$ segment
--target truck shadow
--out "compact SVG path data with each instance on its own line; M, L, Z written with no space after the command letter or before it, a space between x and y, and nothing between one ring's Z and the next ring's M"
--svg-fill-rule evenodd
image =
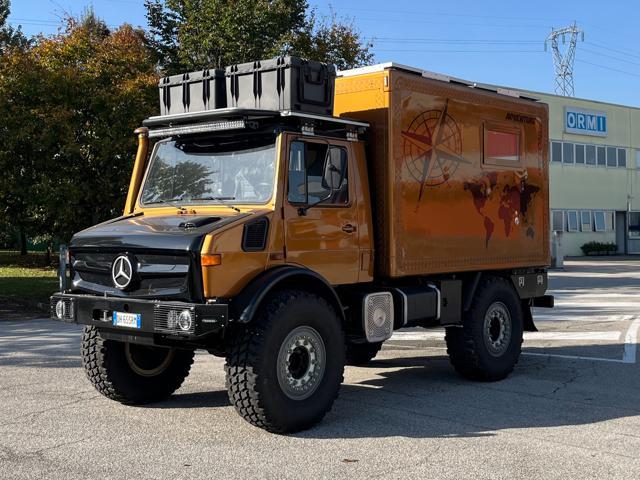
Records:
M153 404L142 405L143 408L160 409L201 408L213 408L230 406L230 404L226 390L218 390L214 391L210 391L187 393L180 393L180 390L174 394L165 401Z
M467 381L456 374L445 356L391 358L372 362L370 366L376 369L374 378L344 385L331 412L319 426L296 435L302 438L315 438L424 437L466 437L491 436L502 430L593 424L613 419L640 415L640 406L637 402L637 393L640 389L640 367L636 364L629 364L524 355L511 377L499 382L487 383ZM589 357L620 358L612 350L621 351L622 345L588 345ZM565 355L584 355L584 348L563 347L556 349L546 349L546 353ZM525 349L530 353L542 353L533 349Z

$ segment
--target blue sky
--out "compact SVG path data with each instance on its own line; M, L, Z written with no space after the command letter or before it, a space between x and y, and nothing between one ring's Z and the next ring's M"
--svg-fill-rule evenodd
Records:
M554 77L551 53L544 51L544 41L552 27L560 28L576 21L585 34L585 41L578 44L574 72L576 97L640 106L640 45L638 38L640 7L638 0L618 0L606 2L591 0L574 1L540 0L533 2L459 0L448 2L418 2L410 0L395 0L391 2L380 0L311 0L321 14L328 14L331 7L339 16L350 17L365 37L373 40L376 62L393 61L474 81L553 93ZM89 4L109 25L116 26L124 22L146 27L143 0L12 0L11 23L22 25L25 33L54 33L65 13L80 14Z

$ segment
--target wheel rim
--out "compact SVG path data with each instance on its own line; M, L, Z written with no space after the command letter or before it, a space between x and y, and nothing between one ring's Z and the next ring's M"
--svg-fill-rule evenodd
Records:
M173 360L175 353L174 349L149 347L127 343L125 345L125 355L127 362L133 371L137 374L144 377L151 377L159 375L166 370Z
M511 342L512 330L512 323L509 311L505 304L501 302L494 302L488 309L485 315L484 320L483 337L488 351L492 356L497 357L502 356L507 350Z
M324 343L321 336L315 329L305 326L295 328L290 332L283 342L280 348L277 361L277 375L279 384L284 394L288 397L295 400L303 400L311 396L317 389L324 375L326 359L326 352Z

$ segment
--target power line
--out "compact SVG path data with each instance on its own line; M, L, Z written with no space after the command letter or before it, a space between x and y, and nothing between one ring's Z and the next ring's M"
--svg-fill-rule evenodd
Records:
M596 55L604 57L613 59L617 61L640 66L640 62L636 62L629 60L620 58L615 56L600 52L584 48L580 50L586 52Z
M508 40L486 39L446 39L424 38L413 38L391 37L373 37L374 42L389 43L404 43L427 44L452 44L489 45L523 45L534 44L538 45L540 41L534 40Z
M531 20L549 23L566 22L570 19L554 19L538 17L512 16L479 15L473 14L459 14L439 12L411 11L407 10L387 9L356 8L350 7L342 7L336 8L330 7L335 11L339 10L344 11L349 11L373 13L392 14L433 17L432 16L456 17L480 19L514 20ZM326 6L315 4L314 7L321 9Z
M436 50L430 49L379 49L375 48L375 52L384 52L407 53L544 53L544 50L521 50L499 49L487 50L489 49L479 50L465 50L443 49Z
M576 59L576 63L577 62L590 65L601 68L613 71L636 77L640 77L640 74L638 74L619 69L602 65L600 64L594 63L579 59Z
M584 42L595 47L618 53L635 58L636 58L640 59L640 52L636 53L629 53L632 51L628 50L624 50L608 47L604 45L592 42Z

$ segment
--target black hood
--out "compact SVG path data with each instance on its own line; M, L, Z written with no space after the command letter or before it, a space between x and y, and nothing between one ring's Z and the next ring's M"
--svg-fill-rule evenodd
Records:
M74 235L69 245L71 249L75 249L136 250L165 250L195 252L199 251L204 238L208 233L248 215L239 213L226 216L205 216L183 215L159 216L132 216L122 217L93 226Z

